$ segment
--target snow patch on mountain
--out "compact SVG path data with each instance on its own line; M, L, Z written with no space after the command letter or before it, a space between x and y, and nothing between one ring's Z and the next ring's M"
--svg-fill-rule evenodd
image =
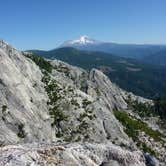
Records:
M78 39L70 40L64 42L61 46L61 47L70 46L75 45L73 46L78 45L82 45L95 44L99 44L100 42L87 36L88 35L84 35L82 36Z

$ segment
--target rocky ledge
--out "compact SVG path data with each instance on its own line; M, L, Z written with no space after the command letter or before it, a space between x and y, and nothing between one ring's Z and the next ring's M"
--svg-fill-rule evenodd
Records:
M71 144L64 144L60 145L50 144L44 144L32 143L34 144L12 145L6 146L0 149L0 165L7 166L25 166L29 165L38 166L40 165L45 166L50 165L67 166L65 165L72 166L98 166L96 165L105 166L121 166L119 165L128 166L145 166L145 159L143 155L140 151L134 151L132 152L121 148L111 143L107 144L89 144L91 143L79 144L75 143Z

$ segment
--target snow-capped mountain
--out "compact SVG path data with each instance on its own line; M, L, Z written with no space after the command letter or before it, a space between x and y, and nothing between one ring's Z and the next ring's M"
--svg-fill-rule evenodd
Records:
M74 46L72 47L77 46L82 46L91 45L95 45L100 43L102 43L98 41L87 36L88 35L84 35L80 37L80 38L72 40L65 41L60 47L71 47Z
M57 48L70 47L71 47L82 50L95 51L99 51L109 53L122 57L133 58L137 59L141 59L147 56L149 56L157 53L166 49L166 45L158 45L140 44L122 44L111 42L101 41L91 38L86 35L84 35L79 38L74 40L68 40L66 41Z

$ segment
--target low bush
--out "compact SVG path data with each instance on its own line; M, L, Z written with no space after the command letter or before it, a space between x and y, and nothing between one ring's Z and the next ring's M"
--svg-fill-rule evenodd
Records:
M18 123L18 131L17 136L20 138L25 138L26 135L24 131L24 124L20 123L19 125Z
M31 54L27 54L26 56L35 62L37 66L38 65L40 68L41 69L45 70L50 73L51 73L53 68L51 64L49 63L51 62L49 62L43 58L37 55Z
M122 124L125 128L125 132L131 137L134 139L132 140L138 140L138 131L143 131L148 135L154 139L156 141L164 141L161 139L166 137L158 131L153 130L152 128L148 127L146 123L145 123L140 120L135 119L133 118L125 112L124 111L120 111L116 109L113 110L115 116Z

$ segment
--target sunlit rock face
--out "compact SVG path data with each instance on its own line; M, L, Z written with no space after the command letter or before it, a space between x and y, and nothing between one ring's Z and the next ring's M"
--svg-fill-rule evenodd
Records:
M41 81L42 77L42 74L38 66L36 65L30 60L24 57L21 52L18 51L13 48L5 43L0 49L0 110L1 117L0 122L0 140L1 144L17 143L22 141L31 142L37 140L55 140L55 134L53 130L50 125L50 117L49 119L47 104L48 97L44 89L44 85ZM19 128L23 130L25 135L24 139L18 138Z
M50 61L34 58L32 54L19 51L12 47L4 41L0 41L0 143L1 147L0 152L0 165L51 165L72 165L88 165L86 166L96 165L107 166L112 165L141 166L145 165L147 161L155 163L159 161L149 156L144 157L144 153L138 149L136 145L130 137L126 134L124 126L115 117L113 110L116 109L128 112L128 104L126 101L129 95L132 100L136 100L143 103L153 103L151 101L127 92L121 89L110 81L108 77L98 70L94 69L88 72L82 68L75 67L58 60Z

